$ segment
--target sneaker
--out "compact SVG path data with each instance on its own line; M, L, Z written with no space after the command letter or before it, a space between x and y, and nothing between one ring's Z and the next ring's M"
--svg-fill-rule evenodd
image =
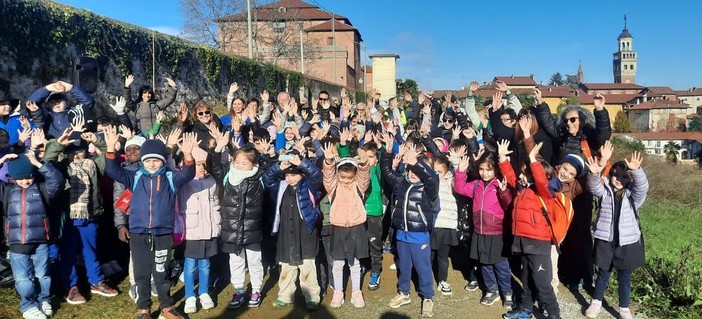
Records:
M310 301L312 302L306 302L306 309L309 311L317 311L319 308L319 302L314 302Z
M118 295L118 291L108 286L103 280L94 285L90 285L91 293L96 294L107 297L113 297Z
M397 268L395 263L394 263L390 265L389 268L389 269L393 270L397 270Z
M503 296L502 305L504 308L513 309L515 305L513 299L513 294L511 293L505 293Z
M530 319L534 318L532 312L532 311L521 309L517 309L508 312L502 315L502 319Z
M158 319L185 319L173 306L162 309Z
M633 319L633 316L630 310L630 308L621 308L620 306L619 311L620 319Z
M150 310L141 309L139 310L138 310L134 318L137 319L151 319L151 317Z
M477 281L470 281L464 288L465 290L470 291L475 291L479 289L479 285Z
M186 314L189 314L197 312L197 305L196 307L197 299L193 296L186 298L185 303L183 310Z
M73 305L82 304L86 302L86 300L84 296L80 293L77 287L78 286L75 286L71 287L66 297L66 302Z
M361 308L365 307L365 303L363 295L363 293L360 290L352 292L351 300L351 304L356 308Z
M151 296L156 297L158 297L158 292L156 287L156 283L152 281L150 285L151 288L150 289Z
M255 292L251 294L248 303L248 307L251 308L259 308L261 301L261 296L260 292Z
M380 280L380 272L371 272L371 276L369 281L368 288L370 291L376 290L379 288Z
M429 317L427 318L433 317L434 313L433 308L433 300L431 299L425 299L422 303L422 309L421 316L424 317Z
M208 310L206 309L211 309L215 307L215 305L209 294L205 293L199 296L200 303L203 309Z
M388 306L395 309L407 304L411 303L411 298L410 300L409 294L405 294L401 292L397 292L399 293L389 301Z
M23 312L22 317L25 319L46 319L47 317L45 314L40 311L37 307L33 307Z
M274 301L272 305L275 308L283 308L288 307L286 306L293 304L291 303L287 303L278 299Z
M443 295L452 295L452 291L451 287L449 283L445 281L440 281L442 282L439 282L437 290L438 289L442 294Z
M135 302L136 302L137 296L137 286L135 285L131 285L129 290L128 293L129 297Z
M53 315L53 311L52 307L50 303L45 301L41 303L41 310L47 317Z
M491 305L495 303L500 297L498 293L496 292L486 292L482 298L481 297L480 303L484 305Z
M228 308L231 309L238 309L243 303L245 298L245 294L243 290L237 290L235 294L234 294L230 303L229 304Z
M331 302L330 303L330 307L333 308L341 308L341 307L344 303L344 296L342 291L340 290L334 290Z
M600 312L602 308L602 301L596 299L592 299L589 306L585 312L585 316L588 318L596 318L597 316Z

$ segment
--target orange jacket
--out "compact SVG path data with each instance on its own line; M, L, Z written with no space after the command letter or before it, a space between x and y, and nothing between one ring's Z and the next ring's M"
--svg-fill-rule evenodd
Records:
M512 235L552 242L552 232L542 212L543 207L538 197L541 196L549 208L555 197L551 194L545 172L540 162L530 163L531 172L534 177L534 184L532 187L522 188L514 199L513 204L512 229ZM499 164L501 171L506 178L509 185L517 190L517 178L511 166L510 162L506 161ZM550 207L547 213L551 213Z

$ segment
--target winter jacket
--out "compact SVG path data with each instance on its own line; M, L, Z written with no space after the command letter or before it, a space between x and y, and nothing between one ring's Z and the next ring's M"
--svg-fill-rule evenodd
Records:
M76 113L78 107L70 108L68 106L61 112L53 112L48 106L44 107L43 113L45 117L44 131L46 132L47 136L54 137L59 137L65 129L69 128L72 120ZM92 121L91 110L95 103L94 98L88 93L75 84L69 92L80 104L87 124ZM41 87L34 92L30 97L29 100L39 105L43 105L44 101L50 96L51 92L45 87Z
M106 153L106 174L116 181L130 187L133 193L130 205L129 228L130 233L159 235L172 234L174 226L175 202L176 193L183 185L192 180L195 174L195 168L194 161L185 161L182 171L173 171L172 176L175 192L171 190L166 174L170 169L165 165L152 175L142 167L140 170L142 174L138 181L134 186L135 172L124 169L119 166L114 153Z
M263 173L261 166L256 174L243 180L241 183L235 186L228 182L227 176L230 171L231 167L228 163L223 165L220 161L213 161L212 166L212 174L223 188L223 194L220 211L221 211L222 227L221 240L225 243L243 246L250 244L259 243L263 240L265 215L262 207L264 199L264 189L262 184L260 178ZM220 158L221 154L214 152L212 158Z
M44 176L44 181L39 183L35 183L26 189L23 189L15 184L0 183L0 198L8 198L8 203L4 204L7 208L5 220L5 240L8 245L17 244L46 243L51 238L49 222L50 218L48 215L54 211L51 207L47 207L47 202L58 194L63 185L63 177L59 170L55 168L50 164L43 164L38 170L40 174ZM44 194L42 194L42 187L44 188ZM46 194L49 198L43 198ZM45 184L41 187L40 183Z
M383 216L383 203L382 196L383 192L382 188L381 171L379 163L370 168L370 178L371 180L369 188L366 192L366 197L365 208L367 216Z
M391 224L394 228L408 232L427 232L432 230L434 204L438 197L439 187L438 176L429 165L420 160L409 168L422 180L417 183L410 183L406 177L392 169L392 164L393 154L384 151L381 158L381 167L383 179L393 186L393 192L395 199L392 212L391 220Z
M330 212L330 223L335 226L342 227L351 227L365 223L366 219L366 214L363 199L359 194L364 194L370 183L370 168L367 164L358 166L354 181L348 185L343 185L339 183L335 164L329 164L323 159L323 184L326 191L330 198L331 205Z
M120 210L114 205L114 215L113 219L115 227L118 229L123 226L128 228L129 220L129 215L126 213ZM114 180L113 185L113 200L116 205L118 199L119 199L127 188L122 184ZM126 170L135 172L141 169L142 165L141 161L133 163L128 163L126 160L119 165ZM131 186L129 189L131 190Z
M569 154L573 154L584 155L582 142L586 141L592 155L596 154L605 141L610 139L611 131L610 121L607 109L597 110L591 112L581 107L574 108L580 115L581 120L580 127L580 131L574 136L568 133L564 123L557 123L551 114L549 106L545 103L540 103L534 110L539 126L550 136L554 139L560 141L560 145L553 148L558 150L557 159L560 159ZM562 122L566 113L573 109L564 109L559 116L559 121Z
M631 175L632 180L630 189L625 189L624 191L619 220L619 225L615 226L619 228L619 236L618 241L621 246L635 243L639 241L641 236L641 232L638 217L638 210L643 204L647 196L649 185L646 175L643 169L640 168L634 171L629 171ZM605 241L610 242L614 241L614 234L613 215L615 207L614 198L614 191L605 177L601 177L587 173L587 186L589 191L595 196L600 197L600 208L595 226L593 230L593 237Z
M512 231L513 235L539 240L552 242L552 233L547 221L542 212L543 206L539 198L539 196L543 199L547 206L547 213L550 217L552 211L551 206L557 204L554 202L556 198L549 189L549 183L547 179L542 165L538 162L530 163L530 167L534 180L534 185L529 187L522 188L517 194L513 201L512 224ZM506 161L499 164L500 170L506 178L509 186L516 189L517 187L517 178L509 162Z
M30 121L30 126L33 128L43 128L44 126L43 114L40 107L37 111L29 113L23 109L19 111L15 111L9 115L5 117L0 117L0 129L4 129L8 133L9 137L9 144L12 146L20 146L19 139L19 133L22 129L22 126L20 122L20 117L23 116L27 117ZM20 145L24 147L24 144Z
M164 97L162 100L158 100L154 99L150 101L142 101L140 95L136 101L132 99L131 90L129 87L123 87L123 96L126 101L126 108L134 113L134 116L137 122L133 126L145 132L150 131L153 124L159 111L163 111L164 110L175 101L177 90L170 87L168 87Z
M456 193L473 199L473 223L475 228L475 232L482 235L501 235L503 232L503 222L505 215L505 210L509 205L512 199L512 193L509 187L502 191L499 188L499 183L496 178L492 180L486 185L484 181L479 179L470 182L466 182L467 176L466 172L457 171L454 184Z
M218 185L213 176L208 176L204 178L194 178L181 187L178 194L178 206L179 212L184 219L185 225L185 240L208 240L214 238L219 237L221 229L220 206L218 195Z
M175 127L181 128L183 132L191 132L196 134L196 139L201 142L198 145L201 149L206 150L210 149L210 142L213 138L210 133L210 129L209 125L204 124L196 120L192 123L181 127L176 123ZM218 117L212 114L212 119L210 123L213 124L221 131L224 130Z
M320 189L322 181L322 173L312 162L304 158L298 167L303 173L304 177L295 187L297 194L298 205L300 212L300 217L304 220L309 232L313 231L321 217L318 203L322 196ZM267 169L262 176L262 181L266 189L272 194L276 194L276 211L274 220L272 233L277 234L280 223L280 206L283 195L288 185L285 181L283 172L280 168L280 164L274 164Z
M434 228L457 229L458 223L458 208L453 188L454 184L454 177L451 172L447 172L443 177L439 178L439 195L438 193L440 210L437 215L434 224Z

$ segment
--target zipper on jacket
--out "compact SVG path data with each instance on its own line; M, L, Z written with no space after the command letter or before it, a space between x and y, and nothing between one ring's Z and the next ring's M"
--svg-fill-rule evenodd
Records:
M46 239L49 240L50 238L49 234L49 230L47 220L45 216L43 219L44 230L45 228Z
M425 226L425 228L428 232L428 224L423 212L423 211L420 204L419 207L418 205L420 215Z
M153 178L150 178L150 185L149 204L149 220L148 229L149 233L151 232L152 220L152 213L153 209L152 205L153 201Z
M487 187L485 184L483 187L481 206L480 209L480 230L483 234L484 233L483 220L484 206L485 198ZM482 180L479 180L475 182L482 182Z
M408 232L407 217L407 209L409 197L409 193L411 190L413 186L414 185L410 185L406 193L404 204L404 209L403 213L404 219L405 232Z
M26 189L22 189L21 192L21 238L20 243L25 244L26 242L26 226L27 228L26 221Z

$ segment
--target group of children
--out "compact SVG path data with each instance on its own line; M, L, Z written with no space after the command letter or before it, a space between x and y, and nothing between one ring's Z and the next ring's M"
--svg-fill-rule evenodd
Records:
M509 311L502 318L533 318L534 296L549 318L561 318L554 282L559 241L553 228L560 211L591 215L572 205L586 193L598 199L592 264L598 269L592 302L584 315L594 319L600 311L607 282L613 268L618 272L621 318L630 318L629 301L631 270L644 262L638 211L649 190L640 153L611 165L612 147L602 121L604 98L596 96L595 121L578 109L568 109L558 124L541 116L545 104L535 90L538 107L514 110L516 99L502 82L494 85L508 97L503 108L502 93L495 95L480 114L475 109L472 84L463 108L449 96L441 100L422 93L416 103L408 93L382 107L376 94L369 102L353 106L344 90L336 102L323 90L312 104L300 105L283 91L273 103L265 91L261 100L235 97L238 86L233 84L228 95L229 113L220 118L206 102L179 106L174 127L168 135L153 136L160 129L158 113L173 102L177 86L169 78L167 98L159 102L150 87L141 87L138 99L133 102L129 88L134 80L130 75L125 82L125 96L112 106L119 120L91 119L90 104L68 109L64 93L69 92L85 103L90 95L63 81L38 90L24 107L0 100L0 115L5 125L14 120L8 114L22 112L17 140L0 160L8 169L9 180L0 187L5 217L4 229L23 318L51 317L49 262L59 259L59 276L68 304L84 303L75 266L79 250L82 255L91 292L110 297L118 292L106 284L96 252L98 228L105 202L114 202L114 223L118 240L129 244L130 295L136 301L138 319L150 318L152 295L159 297L160 318L181 318L171 294L175 255L182 257L186 314L216 306L208 291L213 278L229 277L234 290L229 309L261 306L266 263L277 265L279 291L272 307L292 305L298 280L308 310L317 310L329 286L332 290L330 308L341 308L347 299L356 309L366 306L361 280L368 271L368 291L380 287L384 237L391 243L397 271L397 294L386 304L393 309L412 303L410 281L416 272L423 318L434 316L434 287L444 295L452 294L448 273L450 252L464 242L471 265L480 266L480 282L471 274L466 290L484 290L480 303L489 306L500 300ZM114 189L111 199L103 197L100 186L106 179ZM350 293L344 290L344 267L349 267ZM520 280L521 288L513 287L512 272ZM216 264L228 261L228 273ZM52 256L51 247L58 243L58 254ZM249 273L250 290L244 284Z

